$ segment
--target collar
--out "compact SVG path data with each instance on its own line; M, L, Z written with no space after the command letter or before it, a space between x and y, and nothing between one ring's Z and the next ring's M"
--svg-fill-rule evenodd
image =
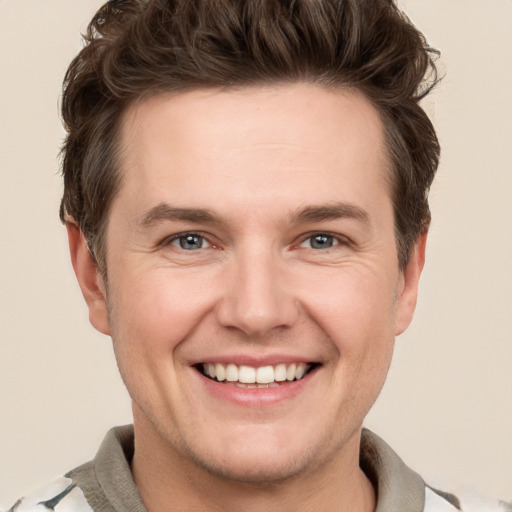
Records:
M377 497L376 512L423 512L425 504L425 483L419 475L406 466L398 456L384 441L367 429L363 429L361 438L360 465L374 486ZM94 460L96 477L107 499L116 511L147 512L134 483L130 467L134 451L134 440L133 425L112 428L107 434Z

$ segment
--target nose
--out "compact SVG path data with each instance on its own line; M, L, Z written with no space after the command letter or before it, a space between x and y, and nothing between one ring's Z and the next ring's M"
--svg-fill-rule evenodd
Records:
M255 251L250 254L240 255L236 260L225 276L225 290L217 309L218 322L225 327L235 328L250 336L262 336L275 329L282 328L288 328L294 325L299 315L298 304L292 291L292 284L278 256L271 254L262 254L262 251Z

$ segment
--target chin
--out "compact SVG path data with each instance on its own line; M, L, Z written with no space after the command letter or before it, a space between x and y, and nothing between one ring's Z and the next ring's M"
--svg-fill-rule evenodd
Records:
M269 485L293 479L317 465L320 455L310 442L300 442L300 436L295 436L294 442L289 442L294 436L271 436L268 431L266 437L260 430L259 435L251 435L251 428L241 439L235 435L222 440L217 437L217 441L207 445L202 443L198 446L192 439L189 444L185 438L182 447L187 453L187 458L212 475L229 481L257 485Z
M223 460L219 461L215 455L209 456L200 456L192 454L191 458L195 460L196 463L213 476L224 480L251 485L264 485L266 486L291 480L300 475L307 469L309 465L304 456L296 457L290 457L289 454L286 458L280 457L278 461L276 456L263 460L262 454L249 456L237 457L231 461Z

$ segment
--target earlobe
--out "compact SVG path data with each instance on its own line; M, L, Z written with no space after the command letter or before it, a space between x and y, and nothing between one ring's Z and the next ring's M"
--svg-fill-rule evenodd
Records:
M402 274L402 284L397 303L397 308L395 324L395 335L397 336L405 331L412 321L417 300L419 280L425 263L425 255L427 232L424 232L420 237L411 250L409 260Z
M89 310L89 319L92 325L99 331L106 335L110 335L110 330L106 299L106 292L103 279L95 261L91 254L86 241L78 226L73 222L67 220L66 225L69 246L72 263L80 288L85 299Z

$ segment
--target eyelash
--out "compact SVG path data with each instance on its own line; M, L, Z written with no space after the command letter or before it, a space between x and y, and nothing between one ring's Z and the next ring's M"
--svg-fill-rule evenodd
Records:
M312 232L308 233L301 238L301 242L299 243L299 247L306 242L315 238L316 237L326 237L331 238L334 242L332 246L325 248L316 248L320 251L324 250L325 251L334 247L341 246L346 246L350 244L350 241L345 237L334 233L321 231ZM314 247L309 247L312 249Z
M195 252L194 249L186 249L182 246L178 247L173 243L178 242L181 239L191 238L195 237L200 239L201 243L200 247L195 250L198 250L209 248L217 248L207 237L200 233L196 232L182 232L167 238L162 242L162 246L171 245L181 249L181 250L189 252ZM323 237L332 239L333 245L324 248L320 247L315 248L313 247L308 247L320 251L325 251L334 247L341 246L346 246L350 244L350 241L344 237L334 233L318 231L308 233L302 237L298 245L300 247L309 240L311 241L316 237ZM205 242L210 247L202 247Z
M161 246L173 245L174 242L179 242L180 239L192 238L195 237L201 240L201 246L198 250L203 249L202 245L206 242L209 246L215 248L215 245L206 238L203 234L195 232L183 232L171 236L167 238L162 242ZM195 252L191 249L186 249L183 247L178 247L184 251Z

